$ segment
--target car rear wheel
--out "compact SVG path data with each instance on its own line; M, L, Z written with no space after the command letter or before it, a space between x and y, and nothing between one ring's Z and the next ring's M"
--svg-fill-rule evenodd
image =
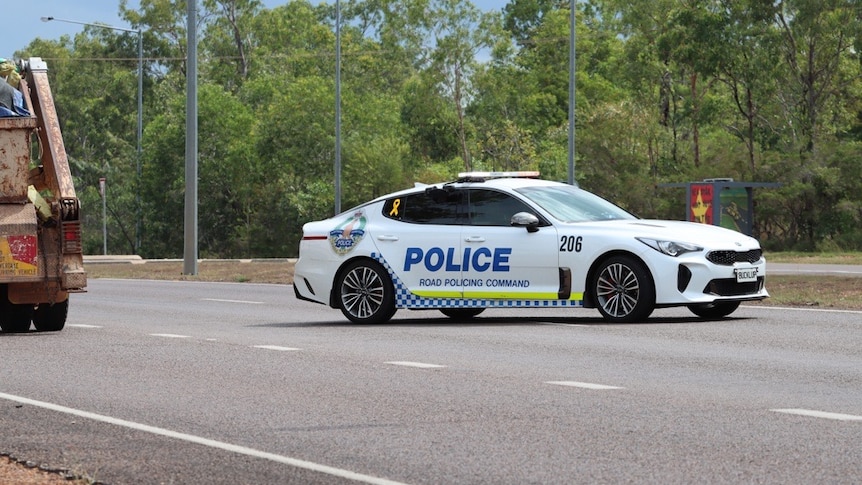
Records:
M689 305L688 307L691 312L700 317L706 319L718 319L731 314L739 307L740 303L739 301L718 301L709 304Z
M632 257L624 255L618 255L609 258L601 263L593 280L592 289L597 307L605 320L612 322L628 323L645 320L653 311L655 303L655 288L651 277L644 264Z
M37 331L59 331L63 329L65 324L68 312L68 299L64 301L56 303L52 305L46 303L38 305L33 315L33 325Z
M440 310L444 315L454 320L462 321L463 320L469 320L483 312L486 309L482 308L447 308Z
M380 265L370 260L358 260L348 264L337 282L338 300L341 311L352 322L362 324L376 324L383 323L389 320L396 310L393 285L389 276Z

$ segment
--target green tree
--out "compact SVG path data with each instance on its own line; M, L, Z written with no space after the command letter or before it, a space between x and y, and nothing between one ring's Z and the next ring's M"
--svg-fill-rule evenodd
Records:
M790 73L786 87L796 104L792 107L800 131L793 135L799 140L800 148L809 153L814 152L818 140L825 134L835 133L825 120L823 116L847 115L841 113L844 108L839 101L843 90L858 77L858 62L849 65L848 60L857 56L853 44L862 32L862 28L856 20L859 13L858 1L850 0L789 0L777 2L776 20L784 36L783 55Z
M252 50L253 20L262 8L261 0L204 0L204 7L211 19L205 29L204 35L205 43L204 50L211 61L205 64L209 71L204 76L233 92L249 75L250 55Z

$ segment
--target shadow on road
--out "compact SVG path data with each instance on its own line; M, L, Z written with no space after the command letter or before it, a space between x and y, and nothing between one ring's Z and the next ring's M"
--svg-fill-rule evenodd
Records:
M406 327L425 328L436 326L452 328L457 327L492 327L509 326L513 327L524 326L548 325L602 327L631 327L661 325L709 325L747 322L753 319L749 317L728 317L712 320L706 320L696 316L676 317L652 317L643 322L629 323L609 323L599 317L592 318L548 316L518 317L498 317L482 315L466 320L458 320L443 316L424 318L399 318L397 313L395 318L384 324L362 325L352 323L345 319L341 319L330 321L270 323L250 325L248 327L287 328L307 328L311 327L332 328L341 327L364 328ZM424 313L424 311L402 312L406 315L413 313Z

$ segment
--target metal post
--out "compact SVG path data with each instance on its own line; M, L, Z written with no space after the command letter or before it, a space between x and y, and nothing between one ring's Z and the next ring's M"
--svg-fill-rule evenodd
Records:
M570 0L570 31L569 54L569 110L568 114L569 118L568 135L568 183L571 185L576 185L575 178L575 105L576 97L575 88L576 84L575 77L575 59L576 19L575 10L577 0Z
M341 82L340 78L341 74L341 30L340 7L340 0L336 0L336 61L335 86L335 143L335 215L341 213Z
M196 275L198 271L198 182L197 178L198 174L197 157L198 151L197 94L197 65L196 0L189 0L187 4L187 77L185 177L185 211L184 234L184 275Z
M103 177L99 179L99 190L102 200L102 220L103 242L103 255L107 255L107 222L106 199L106 178Z
M143 121L142 117L143 109L143 54L142 29L138 28L138 85L137 108L137 136L136 181L135 187L136 197L136 226L135 253L139 255L142 243L142 210L141 201L142 179L142 139Z

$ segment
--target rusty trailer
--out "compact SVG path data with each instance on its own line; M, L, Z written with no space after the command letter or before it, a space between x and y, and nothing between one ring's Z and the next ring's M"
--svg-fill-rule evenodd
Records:
M14 116L0 117L0 329L4 332L27 332L32 327L39 331L59 331L64 327L69 306L69 293L84 292L87 284L82 254L80 204L75 191L47 73L47 66L39 57L17 63L22 78L16 88L23 96L23 110Z

